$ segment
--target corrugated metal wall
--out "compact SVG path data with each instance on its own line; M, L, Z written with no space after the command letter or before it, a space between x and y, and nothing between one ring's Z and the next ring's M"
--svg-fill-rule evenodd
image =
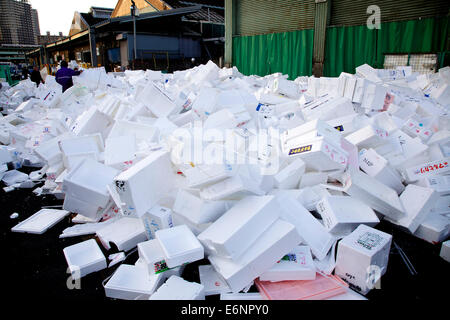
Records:
M241 36L283 32L314 28L314 22L315 0L251 0L239 0L235 1L236 11L236 20L235 35Z
M371 5L376 5L380 7L381 15L381 22L387 22L407 20L412 20L422 18L441 16L446 16L449 11L449 5L450 1L446 0L359 0L331 0L331 17L330 26L338 26L365 25L370 14L367 14L367 8Z

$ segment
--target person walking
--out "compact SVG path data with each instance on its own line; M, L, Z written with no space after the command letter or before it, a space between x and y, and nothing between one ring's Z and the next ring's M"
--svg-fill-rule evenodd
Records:
M36 83L37 87L39 87L40 83L45 83L43 79L37 66L34 66L33 70L31 74L30 79L31 81Z
M73 86L73 83L72 76L77 76L81 74L81 72L79 71L75 71L69 68L68 69L68 65L67 61L62 60L64 61L61 61L61 68L56 72L55 79L56 77L56 82L60 84L63 88L63 92L64 92L68 89Z

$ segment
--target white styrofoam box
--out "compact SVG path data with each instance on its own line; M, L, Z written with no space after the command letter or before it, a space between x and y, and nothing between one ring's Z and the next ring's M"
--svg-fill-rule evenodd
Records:
M274 196L248 196L240 201L236 204L219 218L208 228L197 237L207 249L215 254L236 259L246 251L256 240L279 216L277 203Z
M430 161L427 152L429 146L421 142L420 138L410 138L407 134L400 130L397 130L394 135L392 133L393 139L396 139L400 147L400 152L395 153L392 155L385 155L391 166L397 169L418 165L425 162Z
M76 197L72 196L66 193L64 197L63 209L72 212L77 213L85 217L97 220L101 209L100 207L94 204L89 203Z
M288 252L294 248L301 240L294 226L288 222L278 219L251 245L239 259L235 260L211 254L208 258L215 269L227 283L233 293L237 293L247 286L256 278L272 267L274 263L280 259Z
M365 150L367 149L362 149L359 154L359 165L362 171L363 171L370 176L378 180L387 186L395 190L399 194L403 191L405 187L401 181L401 176L393 169L389 165L387 160L379 155L373 149Z
M111 124L112 119L108 116L98 110L97 106L93 106L82 114L71 127L71 130L75 135L80 136L100 132L104 130L107 126Z
M226 283L215 270L212 265L202 265L198 266L199 272L200 283L204 286L205 290L205 296L213 295L218 294L227 293L231 292L231 290Z
M172 216L172 210L168 208L160 206L154 206L145 213L141 218L144 224L146 230L147 238L150 239L155 239L155 231L159 230L173 227Z
M439 197L431 211L431 212L441 214L450 216L450 195L444 195L446 196L441 196Z
M307 142L319 136L325 136L335 144L340 145L341 136L340 132L325 122L320 120L313 120L308 122L294 128L285 131L280 135L280 139L282 147L283 152L285 152L298 144L303 142Z
M163 89L151 82L150 81L143 91L140 92L136 98L136 99L144 104L152 113L158 117L166 117L176 110L176 105L173 98Z
M309 246L297 246L286 255L273 266L258 278L262 281L270 281L275 282L279 281L302 280L314 280L316 277L316 268L314 264Z
M359 224L365 224L369 226L374 226L380 222L374 211L366 204L354 198L346 196L326 196L316 204L317 211L322 217L324 226L329 232L339 234L346 233L350 233L357 228Z
M378 76L377 74L378 74L377 70L367 64L364 64L357 67L356 66L355 72L357 76L364 78L375 83L377 83L381 82L381 80Z
M266 193L255 185L253 180L243 178L242 176L233 176L215 184L207 187L201 190L200 195L202 199L209 200L224 200L222 199L237 200L243 197L253 195L258 195L262 196Z
M0 164L4 164L13 161L13 159L10 152L6 146L0 146Z
M318 119L326 121L334 118L337 113L343 116L353 114L355 113L352 103L349 99L342 97L334 98L329 96L329 98L318 103L315 102L311 104L307 105L301 110L306 121L307 120L311 120Z
M440 253L440 257L441 257L448 262L450 262L450 240L443 242Z
M119 251L128 251L136 247L138 243L148 240L147 239L144 226L141 220L137 218L127 217L123 217L97 230L96 234L104 247L109 250L110 248L110 243L114 243Z
M207 119L205 120L203 125L204 129L215 129L219 130L224 129L230 129L235 128L238 124L238 122L235 117L233 113L227 109L222 109L209 115Z
M450 235L450 217L431 212L420 225L414 233L414 237L415 236L433 244L439 243L447 239Z
M141 141L155 141L157 134L157 129L154 127L143 123L121 120L116 120L107 138L114 138L123 136L128 135L134 135L138 144Z
M444 175L442 176L432 176L426 177L418 182L417 185L418 185L434 189L440 196L450 195L450 176L448 175Z
M174 226L176 227L156 231L156 238L159 242L164 252L165 259L168 267L173 268L183 264L193 262L204 258L204 248L196 237L186 225Z
M142 265L147 271L151 275L159 274L170 270L165 260L164 252L158 240L154 239L143 242L137 244L139 256L142 261Z
M206 87L202 87L192 106L192 110L197 114L201 116L208 115L214 112L217 100L218 94L221 92L215 88Z
M175 203L174 202L173 210L195 224L198 225L206 223L213 222L226 212L229 206L226 201L207 201L200 198L184 190L180 189L178 192Z
M197 236L208 228L212 223L212 222L207 223L203 224L195 224L183 216L175 212L172 213L173 218L173 222L174 226L181 225L187 225L196 236Z
M277 173L274 177L275 187L281 189L293 189L297 187L301 178L305 171L305 164L302 159L298 158Z
M56 183L56 178L61 175L61 174L64 170L64 166L62 162L58 162L51 165L45 170L46 178L50 180L54 180Z
M10 131L16 129L16 127L5 121L2 121L2 119L0 119L0 142L6 145L7 144L9 144L11 140L10 135Z
M233 170L233 166L228 164L215 164L211 165L196 165L196 166L183 171L183 173L187 179L187 183L188 187L193 188L202 188L212 184L216 183L225 179L233 175L235 170Z
M65 176L63 184L63 191L69 195L84 200L84 201L100 207L105 207L110 198L108 191L106 186L112 183L114 178L119 171L90 159L84 159L70 172Z
M285 155L289 157L300 157L306 164L307 169L310 168L317 171L327 171L341 169L346 169L348 162L348 153L338 145L331 143L331 141L323 137L319 137L312 140L298 144L285 152Z
M119 194L122 204L122 209L125 215L135 215L140 216L153 206L157 204L157 201L168 194L174 183L174 176L171 164L169 153L161 150L154 152L128 169L119 174L114 180L116 189Z
M104 144L102 136L99 133L81 137L64 139L58 142L61 151L62 151L64 163L67 168L70 168L67 158L70 157L80 155L94 154L96 158L100 153L104 151Z
M325 172L308 172L304 174L303 174L300 181L299 188L303 188L310 187L323 183L327 183L328 178L328 174Z
M164 277L162 274L150 276L146 271L146 270L137 266L122 264L117 269L110 279L105 285L105 295L110 298L126 300L147 300L159 287L164 282Z
M405 177L406 181L410 183L417 181L422 178L431 176L440 175L446 174L450 172L450 156L439 160L421 164L417 166L407 168L404 173L405 173Z
M406 215L398 219L387 219L390 221L406 228L412 233L414 233L420 225L426 218L435 204L439 197L439 196L432 188L425 188L411 184L406 187L404 192L400 196L400 200L405 209Z
M313 254L320 260L324 259L332 246L336 240L315 217L301 205L301 203L294 198L288 195L280 195L277 199L279 206L281 220L282 219L289 222L295 226L297 232L300 237L302 242L306 244L310 247Z
M53 164L62 160L62 155L61 150L59 146L59 141L71 137L71 133L64 133L64 134L43 142L38 146L34 148L34 152L41 158L46 161L49 165Z
M13 232L22 232L27 233L42 234L46 232L50 228L56 224L69 214L69 212L65 210L47 209L42 209L37 212L25 220L21 222L15 226L10 230Z
M5 173L2 178L2 181L8 186L14 185L28 180L29 178L28 174L26 174L17 170L12 170L5 172Z
M326 121L326 123L334 128L338 131L342 133L343 136L346 136L351 133L358 129L355 123L358 115L356 114L352 114L345 116L336 118Z
M131 163L136 157L136 141L135 136L129 135L124 136L107 138L105 141L105 165L116 167L120 169L122 164L125 162Z
M392 236L388 234L372 228L368 226L361 224L358 228L349 235L345 237L339 242L338 247L335 274L339 276L358 292L365 295L372 288L369 288L378 282L380 277L386 273L388 263L390 248L392 240ZM373 279L369 279L369 275L375 270Z
M388 142L386 138L386 131L382 130L383 129L376 128L372 125L368 125L346 136L346 138L349 142L353 144L359 148L364 148L368 149L377 147Z
M46 90L45 94L41 96L42 104L47 107L50 108L54 108L60 101L61 95L62 97L62 88L63 87L58 84L56 84L57 86L50 88Z
M374 84L369 81L366 81L365 85L363 97L361 103L361 107L365 109L374 110L381 110L388 106L385 105L385 100L388 93L387 88L381 85Z
M373 209L386 216L393 218L399 218L405 215L403 206L395 190L389 187L359 170L350 170L343 174L343 182L344 188L340 189L353 197L360 200L368 205ZM333 187L328 185L327 188L333 189Z
M72 279L78 279L86 275L107 268L107 263L106 259L98 245L94 239L90 239L65 248L63 250L69 269L72 275Z
M263 300L263 298L259 292L253 293L221 293L220 296L220 300Z
M204 286L200 284L192 282L189 282L179 277L174 275L169 278L155 293L150 296L149 300L205 300L205 295Z

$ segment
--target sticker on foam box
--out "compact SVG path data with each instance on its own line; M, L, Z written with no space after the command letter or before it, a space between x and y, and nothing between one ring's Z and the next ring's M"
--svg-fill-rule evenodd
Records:
M450 157L447 157L440 160L430 162L426 163L416 166L407 168L405 171L405 179L409 182L413 182L425 177L438 175L442 175L450 172Z
M399 194L404 190L404 186L401 181L401 176L393 169L388 165L388 161L384 158L378 154L373 149L365 150L367 149L362 149L359 154L359 165L362 171L393 189Z
M279 218L278 205L274 196L248 196L240 201L236 204L219 218L207 229L197 237L207 249L215 254L235 259L242 255L271 224Z
M386 216L393 218L399 218L405 215L404 209L401 203L396 191L359 170L349 170L344 173L342 178L343 182L343 187L338 187L329 184L325 186L329 189L342 191L355 198L360 200L368 205L373 209Z
M155 293L150 296L149 300L205 300L205 293L204 286L200 284L192 282L189 282L179 277L174 275L169 278Z
M46 209L42 209L34 214L30 217L12 228L11 231L14 232L32 233L37 234L42 234L46 232L50 228L59 222L70 213L66 210Z
M148 240L149 239L155 239L155 231L173 227L172 216L172 210L168 208L160 206L154 206L145 213L141 218L144 224Z
M233 293L239 292L249 284L256 278L272 267L274 263L283 257L285 253L291 250L300 243L301 239L293 225L279 219L272 224L245 252L239 259L234 260L216 255L210 255L208 258L215 269L227 283Z
M349 235L345 237L339 242L338 247L335 274L340 277L349 284L351 288L364 295L368 293L385 273L387 269L392 236L388 234L372 228L368 226L361 224L358 228Z
M369 206L358 200L347 196L326 196L316 204L317 211L322 217L324 226L329 232L337 234L346 234L350 233L354 230L361 224L365 224L370 226L374 226L379 223L379 219L373 210Z
M406 228L413 234L419 226L426 218L435 204L439 197L439 196L432 188L426 188L410 184L408 185L400 196L400 201L405 209L406 215L398 219L387 219L387 220Z
M148 240L147 239L144 226L141 220L137 218L127 217L122 217L113 222L97 230L96 233L99 239L104 247L109 250L110 248L110 243L114 243L119 251L128 251L136 247L138 243Z
M167 195L170 191L174 183L174 176L170 159L170 153L161 150L153 152L148 156L114 178L115 188L119 195L122 204L121 207L125 215L133 215L142 216L147 210L156 205L158 200Z
M156 275L150 276L144 269L131 265L121 264L104 286L105 290L105 295L110 298L126 300L148 300L151 295L160 287L165 279L163 275Z
M212 265L201 265L198 267L199 273L200 282L205 288L205 296L213 295L218 294L227 293L231 292L231 290L226 283L214 269Z
M107 268L107 263L106 259L98 245L94 239L91 239L65 248L63 250L69 269L71 273L72 279L76 280L86 275Z
M204 258L204 248L189 228L185 225L181 225L175 227L156 231L156 238L159 242L163 250L166 262L169 268L173 268L183 264L193 262Z
M281 195L277 198L278 206L279 204L280 215L282 219L289 222L295 226L297 232L300 237L302 242L306 244L310 247L313 254L320 260L324 259L332 246L336 240L314 216L302 206L302 204L294 198L288 195Z
M414 237L415 236L433 244L439 243L447 239L450 234L450 217L436 213L430 212L414 233Z
M165 259L164 252L158 240L155 239L139 243L137 245L139 256L142 261L142 265L147 271L151 275L159 274L168 271L172 269L167 266Z
M226 212L229 207L228 202L224 201L209 201L201 199L190 193L184 190L180 189L178 192L173 208L174 212L175 212L187 219L192 223L196 225L199 225L216 221L220 216Z
M275 282L280 281L303 280L314 280L316 277L316 268L314 264L309 246L298 246L292 250L281 259L271 268L258 277L262 281L270 281Z

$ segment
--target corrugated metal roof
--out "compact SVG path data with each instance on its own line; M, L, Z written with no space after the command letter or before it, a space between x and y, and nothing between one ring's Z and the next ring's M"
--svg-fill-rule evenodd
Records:
M376 5L380 7L381 17L381 22L388 22L414 19L448 15L450 1L446 0L385 0L333 0L331 3L331 17L330 26L336 26L359 25L365 25L371 13L367 14L367 8L371 5Z
M315 0L274 0L270 1L260 0L241 0L236 2L236 27L235 31L236 35L251 35L273 33L291 31L305 29L310 29L314 28L314 24Z

